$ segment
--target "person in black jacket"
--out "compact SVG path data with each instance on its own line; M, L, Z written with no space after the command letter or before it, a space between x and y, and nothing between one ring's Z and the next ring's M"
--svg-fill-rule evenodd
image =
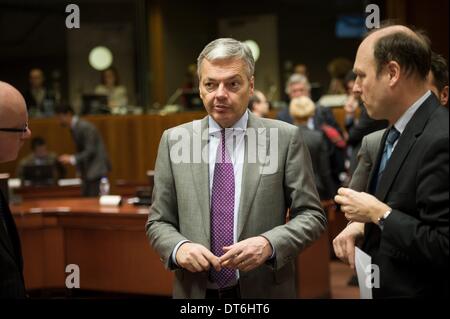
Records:
M20 241L14 220L12 216L7 202L2 192L0 190L0 298L26 298L23 274L23 264ZM22 95L12 86L4 82L0 82L0 163L8 162L16 159L19 151L25 139L29 138L31 134L27 124L28 118L25 101Z
M388 26L370 33L361 44L357 52L354 70L357 76L353 91L361 96L369 115L375 119L387 119L390 125L383 134L375 162L370 173L367 192L360 192L345 188L339 189L335 200L351 222L333 243L336 255L343 260L354 265L355 241L363 238L362 249L371 256L372 264L379 268L372 278L366 278L366 282L375 282L370 287L374 298L424 297L429 298L449 298L449 278L448 274L449 258L449 114L429 88L427 80L431 62L431 51L428 39L404 26Z

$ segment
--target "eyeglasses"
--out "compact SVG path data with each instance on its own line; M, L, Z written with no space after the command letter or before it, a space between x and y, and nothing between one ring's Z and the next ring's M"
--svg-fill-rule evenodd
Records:
M26 123L24 128L0 128L0 131L6 132L21 133L23 137L28 131L28 123Z

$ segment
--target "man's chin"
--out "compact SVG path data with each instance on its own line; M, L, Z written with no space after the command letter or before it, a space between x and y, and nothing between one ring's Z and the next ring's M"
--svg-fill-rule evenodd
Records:
M215 122L219 124L222 127L227 127L229 123L230 123L232 119L231 115L227 112L213 112L211 115Z

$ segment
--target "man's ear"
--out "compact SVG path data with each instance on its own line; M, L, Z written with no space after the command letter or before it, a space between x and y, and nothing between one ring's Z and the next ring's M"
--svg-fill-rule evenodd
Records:
M203 96L201 85L201 81L199 79L199 95L202 100L203 100L204 97Z
M254 77L253 75L250 79L249 85L250 91L250 96L253 96L254 94Z
M449 98L449 87L447 84L440 93L439 100L440 98L441 105L446 106L448 106L447 105Z
M400 71L401 69L399 64L395 61L391 61L387 63L386 68L386 69L388 73L389 81L389 85L392 86L396 85L398 81L400 78Z

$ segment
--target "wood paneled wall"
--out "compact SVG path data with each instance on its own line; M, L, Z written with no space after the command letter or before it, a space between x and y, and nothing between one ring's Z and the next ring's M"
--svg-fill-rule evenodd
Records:
M164 130L205 116L207 112L184 112L164 116L158 115L137 115L115 116L88 116L84 118L93 123L100 131L106 145L112 164L111 180L114 182L120 179L131 182L147 182L146 171L154 169L159 142ZM58 154L68 153L72 154L75 149L69 130L60 126L57 118L47 118L45 119L30 119L29 124L32 131L32 137L42 136L47 142L48 149ZM9 173L11 178L15 177L15 171L20 159L30 153L30 141L26 141L16 161L8 163L0 164L0 173ZM333 112L339 124L344 125L345 114L343 108L334 108ZM75 169L72 167L68 167L68 177L75 177ZM271 112L270 117L274 118L277 113Z

